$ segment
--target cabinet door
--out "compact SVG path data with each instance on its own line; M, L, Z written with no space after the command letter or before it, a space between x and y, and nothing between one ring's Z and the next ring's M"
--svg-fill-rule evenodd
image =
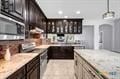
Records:
M24 4L23 6L24 2L23 1L25 0L15 0L15 12L20 15L23 16L23 15Z
M32 1L30 1L29 6L29 24L31 25L36 24L36 16L35 13L36 15L36 10L35 5Z
M47 33L51 33L51 25L52 25L50 21L48 21L47 26Z
M83 69L83 79L94 79L92 74L84 68Z
M75 75L76 79L82 79L79 75L80 70L79 72L79 66L77 56L73 57L75 58L75 67L74 65L75 71Z
M79 79L83 79L83 68L82 64L78 63L79 64L78 67L78 75Z
M80 60L79 60L79 56L77 56L76 53L74 57L75 61L75 73L78 78L79 79L83 79L83 67L81 63L79 61L82 61Z
M76 34L77 34L77 28L78 30L77 25L77 21L74 21L73 24L73 33Z
M51 59L73 59L74 57L73 47L65 47L67 46L63 47L65 46L59 47L60 46L56 47L51 47L51 53L50 51L51 56Z
M25 79L25 67L23 67L17 71L13 74L6 79Z
M78 21L77 26L77 33L80 34L82 33L82 21Z
M40 68L39 64L36 64L27 74L27 79L40 79L40 72L38 71L40 70L39 66Z
M20 18L23 19L23 14L25 3L25 1L23 0L9 0L9 12L15 16Z

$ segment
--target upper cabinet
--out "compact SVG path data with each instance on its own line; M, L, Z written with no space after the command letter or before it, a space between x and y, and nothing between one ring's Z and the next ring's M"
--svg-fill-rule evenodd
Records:
M37 27L44 30L45 32L46 28L45 29L46 25L47 19L46 17L43 12L42 12L40 8L34 0L30 0L29 3L29 13L28 11L29 15L29 23L30 29L35 29L33 28Z
M82 19L48 19L47 26L47 33L50 33L55 34L53 33L60 34L81 34L82 32Z
M29 13L28 11L29 15L29 25L33 25L36 24L36 8L33 2L31 0L29 3Z
M2 4L1 9L1 13L7 16L22 22L24 22L24 12L25 4L25 0L1 0L1 6Z

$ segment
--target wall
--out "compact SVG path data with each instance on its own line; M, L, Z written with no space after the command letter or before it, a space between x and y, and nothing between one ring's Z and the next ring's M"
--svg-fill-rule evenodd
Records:
M108 24L112 26L114 26L114 19L106 20L99 20L95 19L97 20L85 20L83 21L83 25L93 25L94 27L94 49L99 49L100 46L99 45L100 36L99 35L99 29L100 25L104 24Z
M82 34L65 34L65 40L68 38L68 35L69 37L73 37L73 39L68 41L68 43L76 43L76 42L79 42L81 45L84 45L86 47L86 49L94 49L94 26L91 25L85 25L85 26L83 26L83 33ZM51 39L51 42L53 42L53 38L55 38L54 42L56 42L57 43L57 35L56 34L48 34L48 38ZM66 41L65 41L66 42Z
M113 39L114 37L113 42L113 51L120 52L120 19L116 19L114 22L114 25L113 32L114 30L113 34L114 36Z
M11 56L12 55L13 55L17 53L19 53L19 44L11 44L13 45L9 45L10 49ZM0 45L1 50L0 53L0 59L3 58L6 51L6 45Z
M73 39L77 40L75 39L83 41L83 45L85 45L85 48L88 49L94 49L94 26L90 25L87 25L83 26L83 33L80 35L75 35L75 38Z
M112 52L113 44L113 26L112 26L108 24L102 24L104 25L100 25L99 30L101 33L101 37L100 35L101 41L100 45L101 44L100 48L101 46L101 49L111 50Z

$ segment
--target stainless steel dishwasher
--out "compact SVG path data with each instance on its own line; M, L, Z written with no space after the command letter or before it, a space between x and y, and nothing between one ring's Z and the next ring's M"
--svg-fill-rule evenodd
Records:
M47 66L47 61L48 57L47 52L49 50L45 50L40 56L40 79L42 79L43 76Z

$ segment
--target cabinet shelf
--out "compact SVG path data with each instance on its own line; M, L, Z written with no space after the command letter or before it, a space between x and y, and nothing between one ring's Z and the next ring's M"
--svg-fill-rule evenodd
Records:
M81 34L82 32L82 20L84 19L48 19L47 26L47 33L54 34Z

